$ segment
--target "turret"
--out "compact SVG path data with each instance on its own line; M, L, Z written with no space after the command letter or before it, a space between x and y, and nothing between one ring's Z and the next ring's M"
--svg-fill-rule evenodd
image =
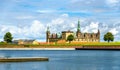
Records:
M78 20L77 32L80 32L80 21Z
M98 33L96 34L100 34L100 32L98 28Z
M50 35L50 31L48 26L47 28L46 35L46 42L49 42Z
M100 42L100 32L98 28L97 37L98 35L98 39Z
M78 20L77 32L76 33L77 38L80 38L81 33L80 26L80 21Z

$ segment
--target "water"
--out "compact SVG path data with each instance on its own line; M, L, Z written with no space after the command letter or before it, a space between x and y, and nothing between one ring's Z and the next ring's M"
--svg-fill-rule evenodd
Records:
M39 57L37 56L44 57L49 57L50 60L49 61L41 62L11 62L13 63L8 62L4 63L0 63L0 70L120 70L120 51L108 51L88 50L71 51L10 51L6 50L8 51L3 50L5 51L0 51L0 56L3 57L5 56L10 57Z

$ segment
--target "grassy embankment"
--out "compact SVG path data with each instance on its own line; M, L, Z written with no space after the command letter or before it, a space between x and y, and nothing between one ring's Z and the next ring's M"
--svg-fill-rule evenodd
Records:
M110 46L120 46L120 42L109 42L111 43L105 42L83 42L79 43L75 42L77 43L69 43L71 44L67 43L48 43L50 44L47 43L36 45L29 44L25 45L11 44L4 43L0 43L0 48L70 48L74 47L72 48L76 47L89 46L93 46L91 47L96 46L100 47L99 46L101 47L102 46L107 46L105 47Z

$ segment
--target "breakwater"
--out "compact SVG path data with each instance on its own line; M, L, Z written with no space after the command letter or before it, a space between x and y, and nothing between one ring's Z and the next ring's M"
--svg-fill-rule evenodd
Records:
M10 58L4 57L6 58L0 58L0 62L22 62L35 61L46 61L50 60L46 57L22 57Z

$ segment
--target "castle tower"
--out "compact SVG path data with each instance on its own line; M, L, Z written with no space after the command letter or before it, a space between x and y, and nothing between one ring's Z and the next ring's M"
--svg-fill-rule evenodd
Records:
M78 23L76 35L79 40L80 38L81 33L80 26L80 21L78 19Z
M99 42L100 40L100 33L99 28L97 33L98 39Z
M77 32L80 32L80 21L78 20Z
M47 28L46 35L46 42L49 42L50 35L50 31L48 26Z
M98 34L100 34L99 28L98 30Z

